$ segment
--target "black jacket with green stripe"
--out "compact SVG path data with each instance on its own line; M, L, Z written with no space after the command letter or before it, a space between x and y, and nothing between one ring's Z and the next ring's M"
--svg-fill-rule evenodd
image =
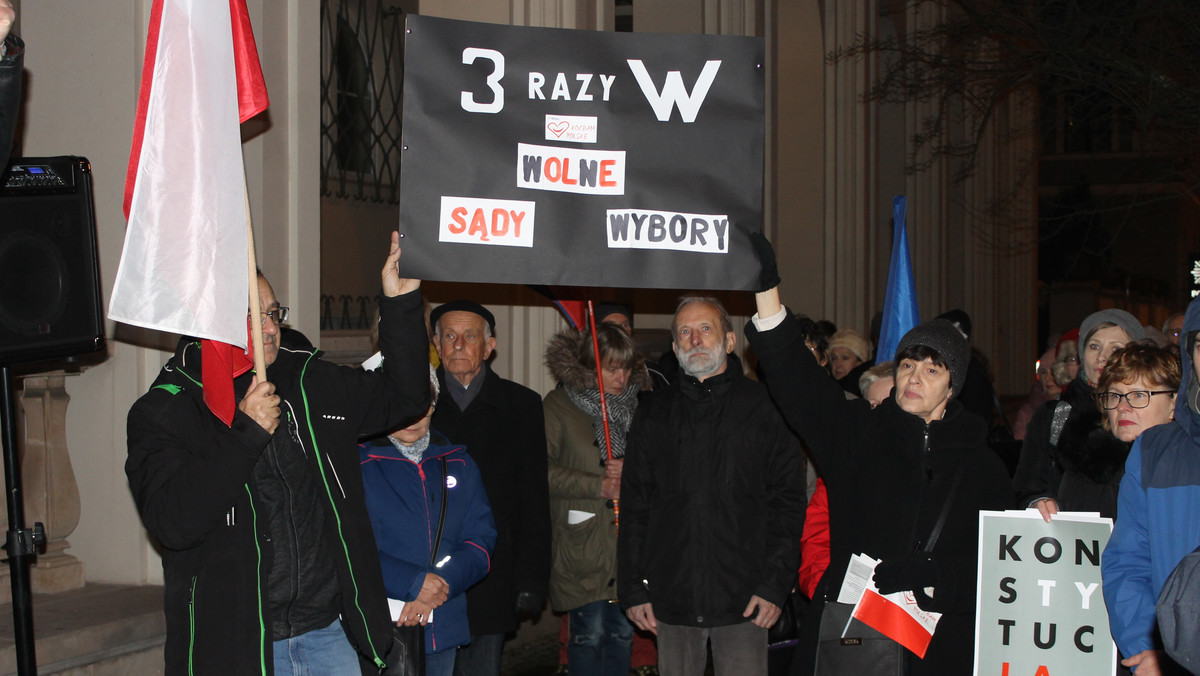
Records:
M272 674L272 657L267 581L275 553L264 516L269 507L254 488L253 471L272 437L248 416L237 410L231 427L226 427L203 404L199 341L184 339L147 394L136 402L129 413L126 473L144 525L162 549L167 637L165 651L166 673ZM315 350L284 346L266 373L282 400L282 415L291 417L320 481L317 498L328 506L327 550L335 553L341 604L340 613L350 641L362 657L364 673L377 672L391 644L391 627L372 529L364 506L357 443L360 437L390 430L423 414L429 404L428 345L418 291L381 302L380 341L386 359L380 371L367 372L322 361ZM247 388L248 375L236 382L239 397Z

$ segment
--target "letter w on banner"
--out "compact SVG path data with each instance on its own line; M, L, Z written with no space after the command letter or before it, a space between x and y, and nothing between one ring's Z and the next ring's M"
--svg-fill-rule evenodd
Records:
M206 339L203 360L205 403L228 425L232 420L235 405L231 378L251 368L245 352L247 344L248 253L247 216L240 123L266 109L268 98L244 0L155 0L152 10L128 172L124 205L128 228L107 317L132 325Z

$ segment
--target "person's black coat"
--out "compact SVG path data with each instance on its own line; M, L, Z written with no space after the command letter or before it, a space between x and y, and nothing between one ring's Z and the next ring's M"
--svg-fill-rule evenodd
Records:
M866 371L875 366L875 360L869 360L861 363L841 378L836 381L843 390L857 397L865 398L865 394L861 390L859 386L860 379Z
M1057 502L1059 511L1076 511L1099 512L1103 517L1116 518L1118 488L1124 473L1124 466L1131 444L1122 442L1102 427L1104 413L1096 405L1093 388L1079 377L1069 384L1059 400L1048 402L1038 409L1030 420L1013 484L1018 506L1026 507L1042 498L1052 498ZM1072 407L1055 446L1050 444L1051 429L1055 408L1064 403Z
M641 399L629 432L621 488L618 546L618 595L624 608L650 602L656 618L671 624L690 626L724 626L746 621L742 614L754 595L780 606L794 585L805 510L804 472L799 444L780 419L763 386L742 375L740 362L731 358L724 373L700 381L681 372L669 388L648 393Z
M913 676L970 674L972 667L979 511L1008 509L1012 503L1007 472L998 457L986 445L986 426L978 417L966 412L956 400L950 400L943 418L930 423L901 409L891 397L874 409L864 400L847 400L805 347L795 319L788 318L779 326L763 333L748 324L746 333L768 376L768 386L786 421L804 439L821 469L830 500L831 561L826 577L829 600L836 600L851 554L866 554L885 563L901 563L921 550L945 504L957 473L963 475L931 557L937 569L932 598L921 589L912 590L922 608L944 614L924 659L911 658Z
M24 44L18 36L11 34L5 40L6 54L0 61L0 174L4 171L11 150L21 96Z
M550 572L550 528L546 441L542 402L537 393L521 385L502 378L489 367L478 377L483 378L482 388L463 412L449 393L444 367L437 371L442 387L431 425L446 437L464 445L479 468L498 532L488 577L467 591L469 625L472 635L508 633L518 625L516 600L519 593L532 594L534 598L545 600Z
M987 368L976 352L972 350L965 379L962 388L962 392L958 394L957 399L965 409L981 418L989 427L995 422L998 410L996 393L991 381Z
M272 436L239 409L228 428L207 409L203 399L199 342L185 337L150 389L131 408L127 422L128 454L125 469L142 522L162 548L167 635L165 649L166 673L260 674L263 661L270 671L272 642L265 612L267 576L277 553L260 516L266 509L251 477ZM427 338L422 320L420 295L416 292L383 300L380 338L386 359L380 372L366 372L321 361L314 350L283 347L266 372L318 475L335 524L327 534L330 548L342 554L336 561L341 596L341 613L350 641L369 664L383 659L391 644L391 623L374 538L364 502L357 437L387 431L427 410L429 404ZM248 373L234 382L238 396L244 393L251 379Z

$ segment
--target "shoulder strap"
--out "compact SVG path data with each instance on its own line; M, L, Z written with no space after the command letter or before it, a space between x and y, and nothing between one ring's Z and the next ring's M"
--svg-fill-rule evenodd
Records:
M1071 405L1067 402L1061 401L1056 404L1051 424L1049 441L1051 447L1056 446L1072 409Z
M449 492L447 485L447 463L444 455L439 457L442 471L442 498L438 523L435 538L431 552L430 565L435 565L437 553L440 545L444 523Z
M929 537L923 548L923 552L927 553L931 553L944 527L950 509L960 486L965 473L963 467L964 463L960 461L945 500L940 511L937 519L932 529Z

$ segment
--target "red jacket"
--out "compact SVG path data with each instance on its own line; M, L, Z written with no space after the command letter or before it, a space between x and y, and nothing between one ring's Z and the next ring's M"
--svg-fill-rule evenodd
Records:
M814 493L807 506L804 526L801 542L801 554L798 572L798 588L811 599L819 582L830 562L830 537L828 496L823 479L818 479Z

